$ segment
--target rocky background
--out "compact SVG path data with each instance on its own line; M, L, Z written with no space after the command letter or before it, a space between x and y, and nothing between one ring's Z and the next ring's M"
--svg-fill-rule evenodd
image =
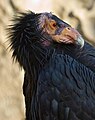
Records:
M24 110L25 112L24 105L24 100L22 92L23 78L23 70L20 69L17 63L13 63L11 57L11 53L8 48L9 41L7 41L7 36L6 29L9 24L11 24L11 20L13 16L14 15L18 12L16 11L21 11L25 12L25 10L31 10L35 12L43 12L47 11L52 12L57 15L64 20L70 24L74 27L76 27L84 37L84 38L92 44L95 45L95 0L0 0L0 120L24 120Z

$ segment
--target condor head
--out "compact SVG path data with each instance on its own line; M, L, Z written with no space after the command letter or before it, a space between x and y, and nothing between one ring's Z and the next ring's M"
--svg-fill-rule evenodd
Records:
M84 41L82 37L81 36L78 31L73 28L68 24L57 17L51 13L42 13L41 15L38 24L39 22L39 29L42 29L42 33L44 33L44 35L48 35L49 36L51 40L50 41L54 41L58 43L70 44L74 44L79 45L82 47L84 46ZM48 41L49 42L49 38Z
M20 64L21 67L22 65L25 69L25 66L32 61L33 62L37 60L38 62L43 64L43 59L47 59L44 57L51 52L47 52L48 50L50 51L50 49L55 49L54 47L54 43L56 43L56 45L61 44L67 44L80 45L82 48L84 45L84 41L78 31L73 28L68 24L63 21L56 16L51 13L46 13L48 12L36 14L32 12L27 12L29 13L23 13L15 17L13 21L14 22L12 26L9 29L9 31L11 42L10 46L13 51L13 58L15 58ZM45 49L46 51L43 50ZM33 64L35 64L34 62Z

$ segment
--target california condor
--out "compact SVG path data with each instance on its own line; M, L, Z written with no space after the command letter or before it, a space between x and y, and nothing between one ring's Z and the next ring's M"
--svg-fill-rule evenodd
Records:
M13 52L13 59L19 62L20 66L24 69L25 73L23 91L25 97L26 111L26 120L95 120L95 63L95 48L83 40L82 36L80 35L78 31L73 28L68 24L60 19L56 16L51 13L41 13L37 14L32 12L22 13L14 18L14 23L9 29L11 43L10 45Z

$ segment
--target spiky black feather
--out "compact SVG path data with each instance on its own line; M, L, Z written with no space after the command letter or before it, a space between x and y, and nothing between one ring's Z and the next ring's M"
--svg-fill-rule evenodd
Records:
M38 47L36 46L40 44L36 42L39 42L40 37L41 37L38 29L36 28L38 28L39 18L40 14L36 14L32 12L27 12L29 13L21 13L17 16L15 16L13 20L13 24L9 29L9 38L11 39L11 43L10 46L13 52L12 56L13 58L14 59L19 62L20 66L24 68L25 70L28 69L29 69L29 67L36 62L35 59L39 61L41 65L42 63L43 65L43 61L40 61L39 57L43 58L42 57L44 58L44 54L46 54ZM40 54L37 54L38 51L40 51ZM33 63L32 62L33 60Z

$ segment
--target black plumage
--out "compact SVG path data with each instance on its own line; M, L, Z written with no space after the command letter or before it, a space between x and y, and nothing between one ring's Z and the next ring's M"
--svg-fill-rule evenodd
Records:
M83 40L80 34L68 24L61 20L53 14L49 13L43 13L37 14L30 12L28 13L24 13L14 18L15 23L11 26L9 30L11 42L10 46L13 51L13 59L19 62L20 66L24 68L25 74L24 80L23 91L25 97L26 111L26 120L94 120L95 118L95 67L94 69L95 63L95 48L89 44L85 42L83 48L80 47L80 39L83 45Z

